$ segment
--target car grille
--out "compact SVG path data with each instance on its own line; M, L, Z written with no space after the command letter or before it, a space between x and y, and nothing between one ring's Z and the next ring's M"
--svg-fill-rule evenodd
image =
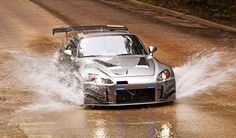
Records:
M117 90L117 95L116 99L117 103L136 103L147 102L151 102L155 101L155 88L149 88L145 89L139 89L123 90Z

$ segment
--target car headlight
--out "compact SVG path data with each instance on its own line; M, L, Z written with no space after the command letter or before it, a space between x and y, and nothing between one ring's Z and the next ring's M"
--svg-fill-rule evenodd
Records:
M113 83L109 78L100 76L99 74L89 73L88 74L88 81L97 83L102 84L112 84Z
M159 74L157 78L158 81L164 81L169 78L170 78L171 74L169 70L167 69L165 70L160 73Z

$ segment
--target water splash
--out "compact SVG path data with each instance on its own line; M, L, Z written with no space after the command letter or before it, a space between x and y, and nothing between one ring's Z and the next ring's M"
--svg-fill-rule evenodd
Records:
M82 82L80 78L80 74L78 74L78 71L72 71L71 68L59 64L58 53L52 53L52 56L46 56L38 55L34 53L30 52L25 52L23 53L18 53L17 58L20 64L19 63L18 69L16 73L17 78L26 85L26 87L35 92L40 96L38 103L31 107L38 109L50 107L58 102L58 105L66 101L78 105L83 105L83 93Z
M204 92L206 89L211 88L218 85L219 84L230 80L233 75L231 75L236 73L236 62L233 56L226 53L227 52L217 51L211 50L210 52L206 53L205 52L199 53L191 57L187 63L186 63L182 66L174 68L174 71L176 76L177 98L183 98L181 97L191 96Z

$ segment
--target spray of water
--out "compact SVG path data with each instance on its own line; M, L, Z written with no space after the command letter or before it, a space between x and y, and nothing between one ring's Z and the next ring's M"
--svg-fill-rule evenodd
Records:
M222 52L212 50L207 54L203 52L195 55L190 58L189 61L182 66L174 68L174 71L176 76L177 98L180 98L188 96L193 96L193 95L205 92L206 89L211 88L220 84L224 82L229 81L236 72L236 63L234 57L233 59L233 55L229 55L221 51Z
M30 52L25 52L23 53L18 53L17 58L19 62L18 68L16 72L17 79L19 79L25 85L34 92L36 92L39 96L37 103L33 105L30 105L30 108L35 109L47 108L59 106L63 103L67 102L79 105L83 104L83 95L82 82L79 75L78 71L72 70L68 67L59 64L58 53L51 54L51 56L46 56L38 55L34 53Z
M39 102L35 105L31 105L31 109L51 108L60 107L63 102L61 101L68 101L71 103L79 105L83 104L83 93L82 84L78 71L71 71L71 69L65 67L58 63L58 53L50 54L53 56L43 56L30 52L17 54L17 59L19 60L20 64L16 73L17 78L26 85L30 89L40 95ZM189 59L189 61L182 66L173 68L176 76L177 90L177 98L183 98L181 97L191 96L203 92L207 89L217 85L222 82L227 81L230 77L228 76L236 73L236 65L235 59L231 58L226 59L226 57L222 58L225 52L214 52L213 51L206 53L197 54Z

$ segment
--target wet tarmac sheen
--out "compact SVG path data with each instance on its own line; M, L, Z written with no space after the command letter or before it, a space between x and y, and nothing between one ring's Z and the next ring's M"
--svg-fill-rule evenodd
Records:
M44 138L59 137L93 137L97 138L116 137L135 137L139 138L148 137L160 137L164 138L175 137L185 138L194 137L211 137L218 138L227 137L231 138L236 137L236 101L235 56L236 34L217 30L190 23L186 26L180 23L185 22L152 10L130 4L125 1L111 0L108 4L107 0L52 0L48 1L42 0L16 0L12 1L8 0L1 0L0 5L0 125L0 137L40 137ZM80 25L91 24L125 24L136 34L143 40L146 45L158 45L158 51L155 56L163 62L173 65L179 72L180 78L183 75L190 77L179 79L181 87L178 98L174 104L164 104L153 106L144 106L121 108L103 109L86 109L82 106L77 105L76 98L73 94L62 94L65 90L57 83L49 82L55 80L53 72L45 72L45 67L51 70L54 68L49 66L53 56L60 43L60 35L55 37L51 37L51 28L65 25L74 24ZM204 61L209 62L209 66L213 61L217 62L210 69L206 68L207 76L201 76L202 80L196 77L196 72L188 72L187 68L192 70L207 65ZM190 57L199 52L203 60L191 60ZM206 56L215 52L221 55L220 60L215 61L218 56ZM224 74L219 77L213 77L215 72L219 74L221 68ZM24 72L19 78L19 71ZM233 68L229 72L225 71L229 68ZM194 82L194 76L198 81ZM43 73L48 73L44 77ZM34 79L38 81L29 81ZM197 55L194 59L198 59ZM199 83L199 79L203 83ZM224 79L229 81L221 81ZM54 86L51 84L58 84Z

